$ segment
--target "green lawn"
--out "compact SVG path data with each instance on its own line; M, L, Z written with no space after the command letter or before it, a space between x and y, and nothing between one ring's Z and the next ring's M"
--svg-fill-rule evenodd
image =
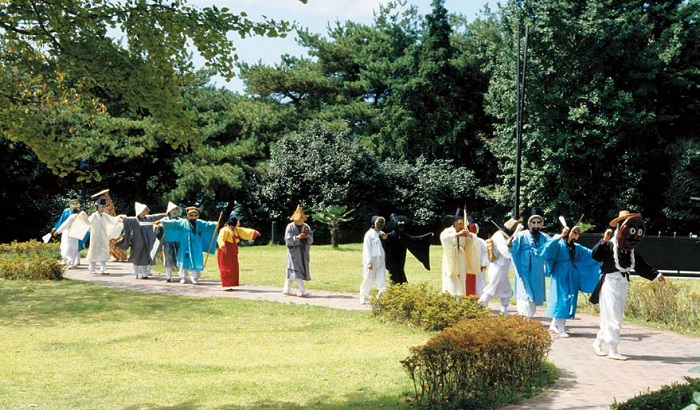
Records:
M307 287L311 290L315 289L344 292L358 293L362 278L362 244L342 244L338 250L333 250L330 245L312 245L310 252L310 267L312 280L306 283ZM285 279L287 251L286 246L252 246L241 247L239 252L240 274L241 283L282 287ZM434 245L431 249L431 271L427 271L411 254L407 255L406 271L409 282L427 282L437 290L441 290L441 262L442 248ZM216 256L211 254L203 274L203 278L218 280L219 278ZM162 273L162 267L157 267L154 271Z
M424 343L430 335L407 327L380 323L367 312L339 310L301 305L219 298L195 298L112 290L77 281L27 282L0 280L0 408L81 409L107 409L292 408L310 406L325 408L406 408L412 396L412 384L399 363L409 355L409 348Z
M414 389L399 362L409 355L410 347L423 344L431 335L411 328L378 322L368 312L225 298L196 298L113 290L78 281L33 282L0 280L0 408L83 409L179 409L294 408L312 406L320 408L349 409L409 408ZM329 246L312 246L311 253L312 280L308 288L357 293L361 280L361 244L350 244L333 251ZM241 247L241 282L282 287L287 248L281 246ZM431 249L432 271L427 271L409 254L406 269L410 283L426 282L439 291L441 284L441 247ZM215 258L211 256L204 277L218 280Z

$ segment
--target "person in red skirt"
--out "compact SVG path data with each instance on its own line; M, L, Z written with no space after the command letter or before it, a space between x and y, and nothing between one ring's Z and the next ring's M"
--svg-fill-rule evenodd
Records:
M238 243L242 240L249 240L257 238L261 235L257 230L241 227L238 219L233 213L229 218L226 226L220 230L217 242L218 246L217 252L218 256L218 263L222 287L224 291L231 291L239 285Z

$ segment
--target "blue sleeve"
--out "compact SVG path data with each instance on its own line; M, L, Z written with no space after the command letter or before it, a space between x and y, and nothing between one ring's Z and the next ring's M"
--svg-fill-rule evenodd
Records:
M578 269L580 284L580 291L587 293L592 293L594 290L600 278L600 264L592 258L592 251L585 247L577 244L576 249L577 249L576 256L576 268Z
M160 222L163 227L165 240L169 242L181 242L183 233L185 233L185 230L182 224L183 220L178 220L166 221L164 220ZM183 221L186 223L188 221Z
M53 229L56 230L60 227L72 213L72 211L68 208L64 210L59 218L58 222L55 225Z
M198 221L198 229L201 229L201 240L202 250L210 254L214 254L217 248L216 243L217 222L205 221Z

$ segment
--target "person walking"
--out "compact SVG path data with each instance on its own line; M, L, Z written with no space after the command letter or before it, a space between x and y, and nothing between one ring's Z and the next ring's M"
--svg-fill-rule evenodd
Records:
M163 219L154 223L160 225L164 228L164 237L166 241L173 242L179 242L177 261L179 272L180 283L185 285L188 274L192 284L196 285L201 276L201 272L204 268L204 252L211 254L215 253L216 248L211 244L218 227L218 222L210 221L203 221L199 219L200 215L199 208L195 206L190 206L185 209L187 219L179 219L169 220Z
M64 209L59 219L52 230L52 236L61 235L60 248L62 259L62 263L68 267L74 268L80 265L80 251L84 243L84 240L72 237L66 232L70 227L80 211L81 202L76 199L70 200L68 208ZM86 234L85 239L89 236Z
M440 235L440 240L443 248L442 263L442 291L457 297L465 296L465 291L467 268L467 262L466 249L470 235L469 231L464 227L466 223L463 212L458 208L453 219L453 224L442 231Z
M528 228L515 235L510 250L515 269L514 280L514 287L518 313L531 319L535 314L537 306L542 306L546 300L545 283L545 264L541 254L543 247L551 237L542 231L544 224L544 219L540 210L533 208L527 222Z
M135 201L134 207L136 216L132 217L124 217L122 220L124 227L122 239L116 243L121 250L131 249L127 260L133 265L133 274L136 279L148 279L151 272L151 266L155 265L155 260L151 252L157 238L154 229L154 222L162 219L167 215L163 213L150 215L150 210L147 205Z
M88 221L90 228L90 242L87 257L89 265L89 272L96 275L96 264L100 265L99 273L108 275L106 263L110 257L111 244L113 240L120 236L123 226L119 218L106 213L107 202L105 198L99 198L96 203L97 210L89 216Z
M626 306L629 287L630 271L634 270L639 275L646 279L665 283L665 277L654 267L647 262L635 249L645 236L647 230L640 213L631 213L627 210L621 210L617 217L609 222L609 226L616 230L608 229L604 232L603 238L593 247L592 258L601 263L601 277L589 300L595 304L600 303L600 329L593 344L593 349L598 356L606 356L604 349L605 344L609 349L607 357L616 360L627 360L627 357L619 353L618 348L620 341L623 314Z
M371 228L365 233L363 243L363 280L360 287L360 304L368 304L371 290L374 284L378 290L378 296L382 293L386 291L386 279L385 252L382 245L383 229L385 225L385 218L376 215L371 218Z
M177 257L179 250L179 241L166 241L164 237L164 230L162 226L158 224L154 224L154 230L158 242L156 246L152 251L153 258L162 248L163 254L163 262L166 278L166 282L172 282L173 274L173 270L177 265ZM179 206L171 202L169 202L166 209L166 215L165 220L181 220L180 216L182 212Z
M591 256L591 250L577 243L582 229L569 221L562 229L562 233L551 238L544 246L542 250L542 256L547 266L547 274L550 278L550 284L547 301L546 317L552 318L549 330L563 338L570 337L566 330L566 320L575 318L579 290L590 294L594 290L598 277L599 265Z
M500 298L500 313L504 315L508 315L508 307L512 293L512 289L509 277L509 272L512 265L510 249L510 243L512 236L518 232L520 224L518 220L511 218L504 223L504 229L496 231L491 237L491 244L487 244L487 250L489 261L487 273L489 281L478 301L484 306L488 307L490 300L496 297Z
M285 295L293 296L294 294L291 289L293 282L297 283L299 297L309 297L310 293L305 289L304 282L311 280L309 267L310 255L310 246L313 242L313 233L310 227L306 222L307 218L299 204L290 219L292 222L288 224L285 230L285 243L288 250L286 268L286 278L282 293Z
M240 271L238 258L239 244L241 240L249 240L254 239L260 236L260 232L254 229L246 228L241 227L238 217L232 212L226 226L220 230L217 242L217 257L221 283L224 291L230 291L239 286L239 279Z

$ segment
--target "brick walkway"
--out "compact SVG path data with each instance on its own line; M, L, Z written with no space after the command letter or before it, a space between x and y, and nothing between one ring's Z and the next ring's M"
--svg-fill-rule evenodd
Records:
M591 346L598 329L598 317L580 314L577 319L567 321L567 330L571 338L555 338L549 357L562 372L561 377L551 389L527 402L516 406L507 406L507 410L526 409L607 409L615 401L622 402L640 393L651 391L674 382L682 382L684 376L700 377L700 338L691 338L638 326L623 324L622 341L619 347L621 353L629 357L628 361L618 361L596 356ZM67 279L82 280L112 288L201 297L234 297L244 299L304 304L351 310L370 310L369 306L359 304L358 295L314 290L309 298L282 295L280 288L244 284L234 291L224 292L218 281L202 280L195 286L189 284L167 283L163 275L156 275L147 280L136 280L131 274L131 265L126 263L109 263L109 275L90 275L85 267L69 270L65 275ZM540 316L535 318L547 326L548 319ZM538 310L538 314L543 315L544 310Z

